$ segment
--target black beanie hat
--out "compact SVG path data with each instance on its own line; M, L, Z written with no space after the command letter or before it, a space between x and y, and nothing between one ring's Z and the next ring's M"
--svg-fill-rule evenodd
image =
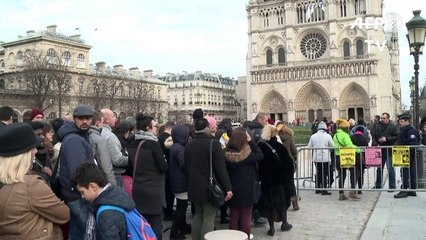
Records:
M204 117L204 114L201 108L196 108L198 109L195 109L192 116L193 116L193 119L199 119Z
M15 156L29 151L35 147L40 144L40 139L36 137L32 128L29 124L25 123L16 123L7 125L0 128L0 156L7 157Z

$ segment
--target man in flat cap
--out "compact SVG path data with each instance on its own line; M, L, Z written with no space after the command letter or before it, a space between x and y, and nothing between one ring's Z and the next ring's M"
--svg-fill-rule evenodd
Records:
M399 115L399 121L400 129L399 134L397 140L397 145L420 145L420 135L418 130L411 125L411 119L412 119L411 115L407 113L402 113L404 114ZM401 167L402 189L416 189L417 184L416 181L416 162L415 155L416 149L411 147L410 148L410 157L409 155L410 167ZM402 191L397 194L393 196L396 198L405 198L408 196L417 196L415 191Z
M61 190L61 196L70 209L71 215L70 222L69 239L84 239L86 226L86 222L88 218L88 212L87 203L81 198L81 194L75 189L71 188L70 181L71 175L75 172L76 168L83 162L90 161L94 162L94 156L91 144L90 143L88 130L90 129L93 113L92 107L86 106L77 106L73 112L73 116L74 122L65 121L63 125L59 130L59 134L62 144L60 150L58 163L59 165L59 175Z

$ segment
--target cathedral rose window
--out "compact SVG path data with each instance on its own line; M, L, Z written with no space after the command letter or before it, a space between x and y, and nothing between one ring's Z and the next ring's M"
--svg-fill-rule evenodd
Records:
M301 42L300 47L302 53L306 58L311 60L316 59L317 59L323 55L327 48L326 46L327 42L325 38L322 34L318 33L307 33L303 38Z

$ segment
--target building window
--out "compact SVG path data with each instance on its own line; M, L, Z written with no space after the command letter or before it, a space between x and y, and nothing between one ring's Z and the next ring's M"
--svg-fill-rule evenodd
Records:
M354 3L354 11L355 15L357 15L366 14L365 7L365 1L363 0L355 0Z
M323 21L325 20L325 1L323 0L315 0L313 1L308 1L300 3L298 3L296 8L297 16L297 22L300 23L305 23Z
M343 46L343 55L345 60L351 59L350 58L350 45L349 41L344 41Z
M362 57L364 54L364 44L362 40L361 39L357 41L356 44L356 54L358 58Z
M55 63L56 53L56 52L53 48L49 48L51 49L48 49L47 54L48 62L51 63Z
M340 17L346 17L347 15L346 0L340 0L339 3Z
M77 59L77 67L82 68L84 68L85 64L85 56L82 54L78 54Z
M18 66L22 66L24 63L24 57L22 52L20 51L18 51L17 54L17 64Z
M0 89L5 89L5 80L4 79L0 79Z
M268 49L266 52L266 64L268 65L272 65L272 50Z
M79 92L82 93L84 88L84 83L85 79L84 78L80 78L79 81Z
M304 36L301 42L300 47L302 53L307 59L312 60L317 59L322 56L325 52L327 48L327 42L325 38L322 34L313 32L314 33L309 33Z
M3 70L5 67L5 63L2 59L0 62L0 70Z
M71 55L70 52L66 51L63 53L62 59L63 63L63 65L67 66L71 65L70 64Z
M284 48L279 48L278 53L278 62L280 65L284 65L286 61L285 56L286 58L285 53L285 52Z

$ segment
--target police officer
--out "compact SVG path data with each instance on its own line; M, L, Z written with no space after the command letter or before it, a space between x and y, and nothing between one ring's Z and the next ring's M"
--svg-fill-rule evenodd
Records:
M399 116L399 120L400 130L397 140L397 145L420 145L420 135L418 130L411 125L411 119L412 119L411 115L407 113L404 113ZM416 161L415 156L416 148L410 148L410 164L409 168L407 167L401 168L401 174L403 182L402 189L416 189ZM415 191L408 192L406 191L402 191L397 194L393 196L396 198L405 198L408 196L417 196Z

